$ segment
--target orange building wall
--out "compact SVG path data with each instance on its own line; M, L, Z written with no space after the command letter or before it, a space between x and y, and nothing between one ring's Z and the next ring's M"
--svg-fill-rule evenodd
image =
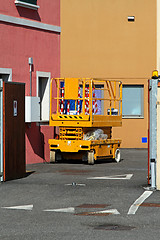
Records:
M148 119L147 112L147 79L151 77L152 72L156 67L156 0L69 0L61 0L61 25L62 29L61 40L61 77L100 77L121 79L123 83L132 84L144 84L144 119L123 119L122 128L116 128L113 132L113 137L121 137L123 141L122 147L134 147L136 148L147 147L147 144L141 144L141 138L147 136ZM135 16L135 22L128 22L128 16Z

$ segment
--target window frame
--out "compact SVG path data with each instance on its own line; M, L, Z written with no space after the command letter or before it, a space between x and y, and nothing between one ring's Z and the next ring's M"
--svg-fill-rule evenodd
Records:
M48 101L49 107L48 105L50 111L50 86L51 76L51 72L46 72L36 71L36 94L38 98L39 96L39 78L48 78L48 85L49 83L48 88L48 93L49 103ZM48 125L49 123L49 118L45 120L44 119L40 120L41 125ZM50 115L50 112L49 113Z
M37 1L36 4L31 3L27 2L24 1L26 0L15 0L15 3L16 7L23 7L28 8L34 10L38 10L40 8L37 4Z
M122 89L122 118L125 119L144 119L144 84L123 84ZM140 115L136 114L135 115L127 114L123 114L123 95L124 97L123 93L123 89L124 85L126 87L128 86L129 88L134 87L139 87L141 90L141 113Z
M12 82L12 68L0 68L0 75L8 75L8 77L6 81L7 82ZM3 77L2 78L3 80ZM4 80L5 80L5 79L4 78Z

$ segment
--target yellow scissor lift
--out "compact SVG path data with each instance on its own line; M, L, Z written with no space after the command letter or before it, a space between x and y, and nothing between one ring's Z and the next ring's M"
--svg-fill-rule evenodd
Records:
M58 139L49 139L50 153L50 162L54 162L60 160L61 158L68 159L80 159L87 160L89 164L94 164L95 160L103 158L112 158L119 162L120 160L120 152L119 148L121 143L121 139L112 139L112 127L120 127L122 124L122 84L120 81L103 79L83 78L55 78L51 80L50 91L50 126L55 126L59 127ZM104 135L107 134L108 138L104 139L99 138L95 140L91 133L89 140L84 140L86 135L92 131L92 132L97 129L103 130ZM97 108L95 111L95 104ZM87 105L88 109L85 109Z

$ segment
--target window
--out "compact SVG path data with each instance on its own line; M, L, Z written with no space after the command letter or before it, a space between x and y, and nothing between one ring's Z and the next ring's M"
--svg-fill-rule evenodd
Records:
M128 22L134 22L135 20L135 16L128 16Z
M50 95L50 82L51 74L46 72L41 72L37 71L37 97L40 97L40 120L45 122L46 120L47 122L49 121L49 117Z
M104 90L104 85L95 85L95 89L96 87L95 92L95 97L98 98L104 98L104 91L99 89L103 88ZM104 113L104 101L98 100L97 99L97 104L98 110L96 114L97 115L103 115Z
M28 3L32 4L37 5L37 0L19 0L22 2Z
M123 117L134 118L143 118L143 114L144 94L144 86L142 85L123 85L122 96L122 115Z
M1 79L6 82L8 82L12 81L12 69L8 68L0 68L0 79Z
M104 89L104 85L102 84L97 84L93 87L95 87L95 95L94 97L98 99L99 97L99 99L104 98L104 91L100 89ZM97 105L97 109L96 113L94 112L95 115L103 115L104 113L104 101L100 100L96 100ZM81 91L80 96L83 96L83 89L82 85L80 85L81 89L79 90ZM86 87L89 88L89 86L90 85L86 84ZM93 102L91 103L93 104ZM91 106L93 107L93 105ZM93 89L92 90L93 92Z
M15 5L18 7L22 7L29 8L35 10L36 10L40 7L37 5L37 0L15 0Z

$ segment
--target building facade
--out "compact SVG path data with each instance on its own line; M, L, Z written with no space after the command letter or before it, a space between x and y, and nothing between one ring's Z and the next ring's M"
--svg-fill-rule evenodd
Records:
M122 138L122 147L127 148L147 148L148 124L148 81L151 77L154 69L160 70L160 18L158 12L160 12L160 1L158 0L92 0L61 0L61 26L62 30L61 41L61 77L88 77L114 79L121 80L123 84L123 112L122 128L113 128L113 137Z
M35 97L39 101L32 111L33 115L37 111L36 107L39 105L39 121L27 121L25 125L26 127L26 163L34 163L38 162L49 161L49 150L48 139L53 137L54 133L54 129L49 127L49 84L51 77L58 77L60 74L60 35L61 31L60 24L60 1L58 0L51 1L47 0L0 0L0 50L1 54L0 59L0 79L6 81L21 82L25 83L25 96Z

